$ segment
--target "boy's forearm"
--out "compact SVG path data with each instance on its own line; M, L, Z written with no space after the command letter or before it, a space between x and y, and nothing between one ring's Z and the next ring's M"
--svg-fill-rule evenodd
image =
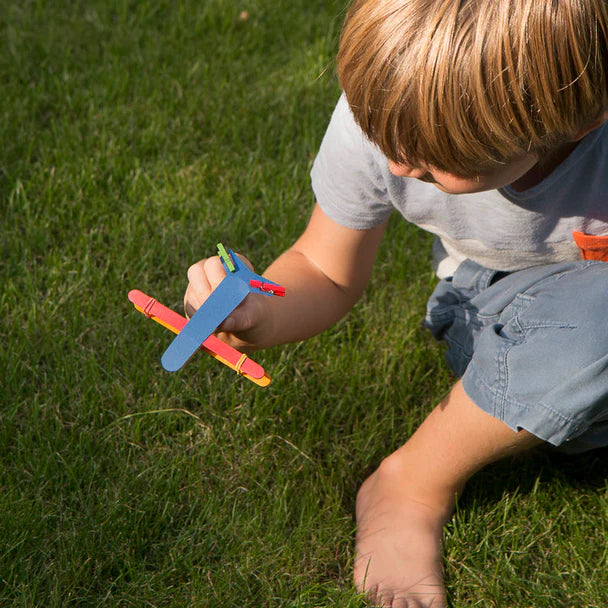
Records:
M264 276L286 287L286 296L282 298L269 298L267 305L266 335L262 336L256 347L262 348L278 344L301 341L318 334L332 326L350 310L360 297L363 289L357 286L340 286L328 277L297 248L292 248L283 254L264 272Z
M378 249L386 228L386 224L367 230L351 230L338 225L325 215L317 205L312 215L307 229L294 245L277 259L264 273L270 279L286 287L286 298L268 298L264 335L255 341L255 349L277 344L299 341L316 335L329 328L349 312L362 295L371 274Z

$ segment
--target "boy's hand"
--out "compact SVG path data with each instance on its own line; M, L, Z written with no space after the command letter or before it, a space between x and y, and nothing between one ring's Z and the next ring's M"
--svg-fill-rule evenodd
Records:
M256 297L251 293L224 321L217 329L215 333L220 334L223 340L240 350L252 350L257 336L263 331L259 327L264 319L266 297ZM189 319L206 300L227 275L218 255L200 261L189 267L187 275L189 282L184 298L184 307L186 315ZM252 264L240 254L239 259L243 261L249 269L253 270Z

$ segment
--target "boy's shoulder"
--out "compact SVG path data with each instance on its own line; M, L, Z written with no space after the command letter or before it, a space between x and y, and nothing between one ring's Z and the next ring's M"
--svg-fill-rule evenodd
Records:
M336 104L324 137L324 144L326 140L335 141L341 148L344 152L348 152L364 155L366 160L370 160L374 155L382 159L383 155L377 146L370 141L357 124L347 99L344 93L342 93Z
M311 182L317 201L324 211L337 222L347 227L358 229L370 228L383 222L394 209L387 191L387 180L391 180L386 159L378 147L370 141L356 123L346 97L342 94L336 105L311 170Z

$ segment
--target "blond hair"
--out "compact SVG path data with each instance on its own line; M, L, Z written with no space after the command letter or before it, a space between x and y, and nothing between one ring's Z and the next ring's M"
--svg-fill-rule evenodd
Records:
M606 0L355 0L345 20L338 57L338 75L356 120L367 136L393 161L428 166L462 175L470 175L499 166L529 152L543 155L598 119L608 105L608 21Z

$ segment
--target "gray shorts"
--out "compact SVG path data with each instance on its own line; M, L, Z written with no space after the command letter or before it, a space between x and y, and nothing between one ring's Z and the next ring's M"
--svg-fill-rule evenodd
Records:
M426 324L436 338L445 340L448 345L446 357L452 369L462 380L467 395L482 409L515 430L524 429L550 444L574 452L608 445L608 262L585 261L536 267L507 274L484 268L468 260L461 264L452 278L441 280L428 302Z

